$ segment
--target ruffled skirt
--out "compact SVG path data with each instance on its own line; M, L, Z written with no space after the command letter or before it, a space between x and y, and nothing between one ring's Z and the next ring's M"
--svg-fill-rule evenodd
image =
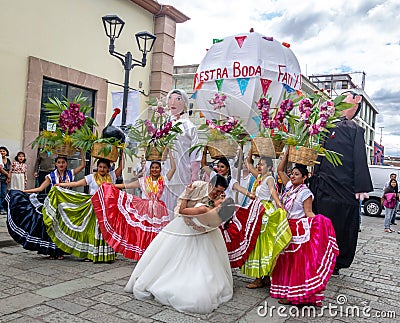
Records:
M43 218L47 228L47 233L60 249L79 258L84 258L92 260L94 262L107 262L115 260L115 252L104 240L98 226L97 219L92 206L91 199L92 195L76 192L55 186L50 191L43 207Z
M246 208L239 207L230 221L224 225L220 227L223 237L225 241L231 266L233 268L241 267L247 259L250 253L254 248L261 229L262 217L265 211L264 207L260 200L255 200Z
M142 199L134 195L129 194L116 188L112 185L108 184L103 184L93 196L92 201L93 205L103 237L112 248L117 252L121 253L127 258L139 260L151 242L156 236L169 222L169 218L168 211L163 201Z
M335 231L330 220L324 216L319 214L313 218L289 219L289 224L293 237L291 242L281 255L277 259L276 265L272 273L271 280L270 295L275 298L286 299L294 304L308 304L321 305L322 301L324 297L323 293L327 283L333 271L339 250L336 241Z
M46 231L46 227L43 221L42 208L45 195L30 194L29 195L19 190L10 190L6 197L8 205L7 226L10 236L25 249L33 251L37 251L38 254L48 255L52 257L57 257L63 254L62 250L58 249L47 233Z
M126 292L133 293L137 299L142 300L152 298L165 305L169 305L181 312L210 313L222 303L231 300L233 293L233 280L225 243L218 228L205 232L199 232L186 225L182 217L177 217L160 232L149 246L137 264L125 288Z
M257 278L270 275L275 265L276 259L278 256L291 240L292 236L286 216L286 212L282 209L276 209L271 202L266 201L262 201L265 208L265 212L262 218L261 230L253 250L249 255L247 260L241 268L242 273L248 276Z

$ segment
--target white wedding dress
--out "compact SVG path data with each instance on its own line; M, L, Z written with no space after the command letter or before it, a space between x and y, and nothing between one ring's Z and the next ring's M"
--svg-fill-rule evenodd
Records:
M153 297L160 303L174 307L177 311L201 313L210 313L222 303L229 301L232 297L233 291L233 282L230 265L225 243L219 229L206 226L200 223L195 217L191 220L199 227L195 228L186 224L183 216L178 216L161 231L151 243L136 266L125 288L126 292L133 293L137 299L142 300Z

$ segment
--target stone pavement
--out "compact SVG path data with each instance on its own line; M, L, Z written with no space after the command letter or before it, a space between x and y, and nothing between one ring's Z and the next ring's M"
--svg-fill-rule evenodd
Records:
M136 263L119 255L117 261L111 264L96 264L84 262L69 255L65 260L49 260L33 252L28 251L10 241L5 224L5 216L0 217L0 322L193 322L315 322L400 322L400 233L383 233L383 218L363 217L363 229L360 234L357 255L351 268L342 270L340 276L332 277L327 287L324 310L306 307L302 308L279 305L276 300L270 298L267 289L248 290L244 286L251 280L234 269L234 295L232 300L216 309L213 313L206 315L180 313L169 307L161 305L155 301L138 301L130 294L124 292L123 289Z

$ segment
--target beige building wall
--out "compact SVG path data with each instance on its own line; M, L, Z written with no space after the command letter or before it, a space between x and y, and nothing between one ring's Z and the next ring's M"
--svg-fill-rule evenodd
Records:
M167 19L173 26L168 26L168 34L172 39L173 48L168 50L166 55L173 58L174 50L174 42L175 22L185 22L188 18L171 6L161 6L158 2L151 0L40 0L33 1L18 0L9 1L0 0L0 60L1 64L0 81L0 108L2 119L0 130L0 144L9 148L12 159L18 150L23 150L27 154L29 177L33 174L33 166L37 151L30 148L30 143L38 135L42 79L45 77L96 90L95 115L101 129L112 114L112 106L111 91L123 91L122 87L113 85L107 82L124 84L124 70L120 61L108 53L109 40L105 33L101 17L110 14L116 14L126 22L120 37L115 42L115 50L123 54L130 50L136 59L141 60L142 55L136 44L135 34L140 31L155 33L155 21L169 15L179 19ZM152 53L149 53L146 68L136 67L130 73L130 87L139 89L139 81L143 92L149 94L152 75ZM146 106L147 96L140 95L140 107L143 111ZM163 59L162 51L164 47L156 42L159 58ZM156 78L166 73L158 65ZM170 82L172 86L172 66L170 66ZM154 88L156 94L166 88ZM162 37L162 29L157 32ZM155 84L161 83L153 80ZM32 186L32 178L29 186Z

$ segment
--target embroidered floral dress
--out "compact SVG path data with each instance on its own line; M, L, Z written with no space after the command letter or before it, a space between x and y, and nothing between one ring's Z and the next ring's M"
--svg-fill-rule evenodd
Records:
M336 260L339 250L336 241L335 231L329 218L319 214L312 218L306 216L304 212L303 202L308 198L313 196L311 192L306 185L302 184L294 188L291 182L289 181L282 196L282 203L287 213L290 229L292 233L292 240L284 251L277 259L276 265L272 273L271 282L270 295L275 298L286 299L294 304L310 304L321 305L324 298L323 292L328 281L333 271Z
M10 189L13 189L22 190L26 189L27 179L27 173L26 175L27 170L27 166L25 163L21 163L17 161L13 161L11 165L11 176Z
M102 186L93 197L92 201L104 239L118 252L123 254L127 258L139 260L151 242L162 229L168 224L170 219L166 205L161 199L165 186L165 180L161 175L157 181L153 182L151 176L139 178L140 187L143 193L143 198L119 190L112 185L103 184Z

